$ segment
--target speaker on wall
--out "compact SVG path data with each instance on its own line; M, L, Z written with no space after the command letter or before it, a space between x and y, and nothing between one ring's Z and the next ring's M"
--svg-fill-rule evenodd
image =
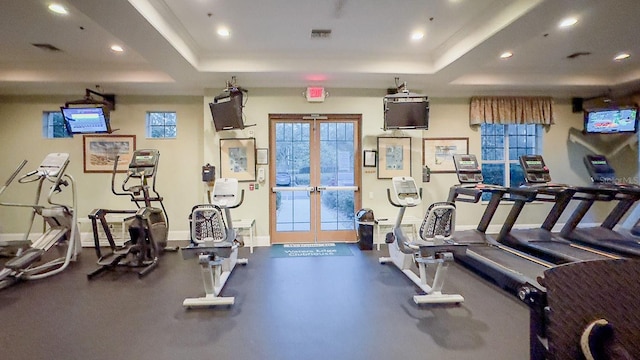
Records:
M572 112L574 113L578 113L583 111L583 103L584 99L582 98L572 98Z

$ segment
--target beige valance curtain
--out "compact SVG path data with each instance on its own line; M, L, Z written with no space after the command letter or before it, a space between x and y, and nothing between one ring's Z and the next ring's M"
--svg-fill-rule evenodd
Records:
M478 125L483 123L498 124L537 124L550 125L554 123L554 118L553 109L554 105L552 97L472 97L470 107L470 116L469 121L470 125Z

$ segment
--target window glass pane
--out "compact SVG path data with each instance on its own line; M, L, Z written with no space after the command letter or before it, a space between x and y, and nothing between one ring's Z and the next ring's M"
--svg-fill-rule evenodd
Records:
M516 187L524 184L525 182L524 177L524 173L522 167L518 164L514 163L510 163L509 166L510 182L510 186Z
M42 118L42 136L45 138L68 138L73 137L67 131L61 111L44 111Z
M147 138L177 138L177 116L175 112L147 112L146 127L147 125Z
M482 166L482 174L484 178L484 183L489 184L500 185L504 185L505 164L488 164L484 163Z
M176 114L174 113L167 113L165 119L165 125L171 125L175 126L176 124Z
M518 153L517 148L509 148L509 160L518 160Z
M526 135L522 135L517 137L518 144L516 145L519 147L525 148L527 145L527 139Z

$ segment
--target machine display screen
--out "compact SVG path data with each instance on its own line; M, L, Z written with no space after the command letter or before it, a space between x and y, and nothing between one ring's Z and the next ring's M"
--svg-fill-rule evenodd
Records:
M595 156L588 156L587 158L590 164L591 164L591 168L595 173L602 174L608 174L614 172L612 168L609 164L605 157L601 156L593 155Z
M460 170L477 170L478 166L476 162L477 161L469 160L460 160L458 163Z
M527 167L531 169L543 169L544 165L542 161L538 160L525 160Z

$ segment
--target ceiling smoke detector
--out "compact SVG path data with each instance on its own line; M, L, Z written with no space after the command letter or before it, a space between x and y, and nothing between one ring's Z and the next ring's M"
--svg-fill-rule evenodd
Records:
M311 32L311 38L314 39L327 39L331 37L332 30L328 29L312 29Z
M32 43L32 45L42 50L48 51L51 52L61 52L62 50L50 44L46 43Z

